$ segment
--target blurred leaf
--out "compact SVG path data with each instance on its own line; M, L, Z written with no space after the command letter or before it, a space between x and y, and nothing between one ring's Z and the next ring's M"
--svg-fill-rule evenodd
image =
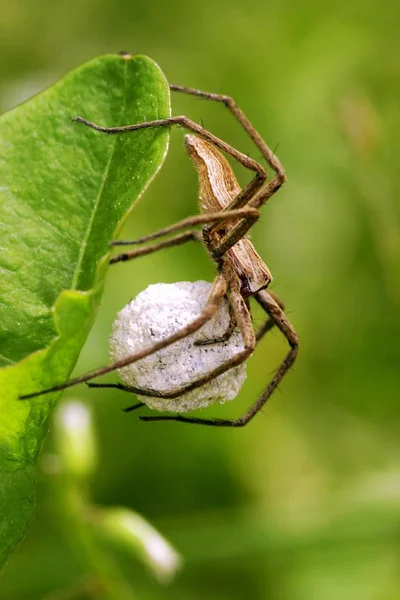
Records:
M167 131L146 130L133 135L108 137L72 123L70 118L79 114L102 124L119 125L169 116L169 89L163 74L155 63L146 57L105 56L83 65L48 90L0 118L0 266L2 271L0 293L0 355L3 368L0 372L0 564L4 563L9 552L23 537L34 511L34 464L46 431L49 415L57 399L57 394L22 403L17 400L19 395L45 388L68 378L92 324L101 296L109 257L108 242L115 234L128 210L153 178L165 157L168 141Z

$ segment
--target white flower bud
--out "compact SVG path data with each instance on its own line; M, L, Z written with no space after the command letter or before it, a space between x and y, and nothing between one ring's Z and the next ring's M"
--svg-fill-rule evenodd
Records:
M114 324L110 340L110 356L113 361L119 360L166 338L189 324L200 315L211 289L211 284L203 281L151 285L120 311ZM239 330L235 329L228 341L199 346L194 345L195 340L211 340L222 336L228 330L230 321L228 303L224 299L217 314L198 331L167 347L118 371L120 377L127 385L144 388L151 388L164 393L174 391L206 374L244 349L243 340ZM230 370L200 387L174 399L166 399L144 396L139 399L155 410L177 412L185 412L209 406L215 403L235 399L246 377L246 368L243 364Z

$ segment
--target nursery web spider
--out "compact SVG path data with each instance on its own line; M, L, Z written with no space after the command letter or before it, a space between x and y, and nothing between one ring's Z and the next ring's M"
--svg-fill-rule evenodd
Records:
M202 214L188 218L151 234L129 242L120 241L112 242L113 246L142 244L190 227L188 231L138 249L129 250L112 258L110 264L129 260L167 247L179 245L189 241L201 241L217 266L217 274L207 301L200 315L187 326L165 339L120 360L40 392L28 394L22 398L30 398L46 393L62 390L131 364L199 330L217 311L223 298L228 297L233 324L240 328L244 341L244 349L221 365L181 388L169 393L161 393L154 390L134 388L119 384L88 384L93 387L113 387L142 395L175 398L206 383L243 362L251 355L260 339L275 325L287 339L290 349L263 393L241 418L235 419L206 419L179 415L140 417L145 421L173 420L182 422L215 426L241 427L247 424L264 405L294 362L298 351L298 336L283 311L283 306L274 294L266 290L272 279L270 272L245 235L259 217L259 210L287 179L282 165L231 97L170 84L170 90L221 103L225 105L249 135L275 174L267 183L267 172L260 164L237 150L185 116L178 116L130 125L109 128L99 126L81 117L74 117L75 121L105 134L121 134L147 128L169 127L178 124L193 133L185 137L185 146L197 169L200 182L200 201ZM246 187L241 189L228 162L220 151L220 149L256 174ZM269 317L255 334L253 330L249 300L254 297ZM132 410L144 404L140 403L126 410ZM201 232L192 228L202 224ZM228 339L232 325L223 338ZM220 342L222 338L205 343Z

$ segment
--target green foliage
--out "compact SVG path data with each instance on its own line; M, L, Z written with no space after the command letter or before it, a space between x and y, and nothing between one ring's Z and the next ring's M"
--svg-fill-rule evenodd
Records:
M139 512L166 535L185 557L184 569L170 587L161 586L138 561L128 561L126 573L139 600L398 600L400 587L399 553L400 503L400 403L400 237L399 0L271 1L216 0L156 2L14 0L2 3L0 23L0 108L9 108L89 57L121 49L145 52L159 63L171 82L232 95L281 159L289 181L267 205L251 233L254 244L274 275L273 290L281 297L302 341L298 361L262 414L242 431L218 431L175 424L143 424L135 413L124 415L119 409L136 401L114 390L90 390L83 386L66 391L64 398L84 400L92 406L99 439L99 463L90 488L97 503L107 506L123 506ZM52 517L54 487L49 476L38 471L37 517L24 541L10 559L0 582L0 600L58 600L85 575L59 530L60 516ZM187 245L110 268L100 310L78 362L77 375L108 362L107 341L115 314L150 283L212 279L216 271L200 247ZM121 239L134 239L197 212L197 180L183 149L182 131L173 128L167 162L121 232ZM239 416L263 389L287 348L279 335L272 332L248 362L248 379L236 401L204 411L203 416ZM253 158L259 155L223 106L173 94L173 115L186 114ZM54 454L56 441L47 435L44 452ZM246 182L245 172L233 165L241 182ZM262 315L255 310L255 325L261 324ZM78 600L94 600L89 591Z
M173 579L181 563L179 555L162 535L136 512L122 507L101 507L94 502L91 496L91 479L96 467L101 467L98 460L98 446L96 442L96 433L91 412L85 404L77 401L63 403L56 412L54 422L54 431L56 444L55 454L52 458L53 468L51 470L52 506L64 538L69 544L85 575L83 579L78 585L77 595L84 592L86 588L95 587L97 591L96 597L106 600L132 600L136 597L129 582L126 578L117 556L119 552L129 563L142 562L153 576L162 583L167 583Z
M1 213L0 266L2 271L0 295L0 355L3 367L0 374L0 564L4 563L9 552L24 535L34 509L35 463L46 431L50 413L57 400L58 394L27 401L18 401L19 395L45 388L68 378L92 324L101 298L109 256L108 245L135 199L139 197L159 168L165 156L169 132L150 130L133 135L108 137L73 123L71 118L77 113L100 123L118 125L169 116L169 89L163 74L154 62L143 56L130 57L106 56L87 63L35 98L2 116L0 122L0 209Z

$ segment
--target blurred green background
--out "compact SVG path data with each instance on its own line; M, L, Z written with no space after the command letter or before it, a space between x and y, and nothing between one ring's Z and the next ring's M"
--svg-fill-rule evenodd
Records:
M145 424L119 410L132 400L120 393L75 388L64 397L84 399L93 407L100 448L99 467L91 485L98 504L131 506L157 527L185 557L185 567L174 582L165 588L139 563L129 564L129 575L137 599L210 600L339 600L395 600L400 598L400 471L399 420L400 374L399 97L400 85L399 6L396 0L318 2L210 0L180 2L103 0L51 2L36 0L2 0L0 7L0 110L5 110L32 95L91 57L119 50L147 54L157 61L171 82L232 95L280 157L288 172L288 183L268 205L252 233L253 241L274 275L273 290L281 296L302 340L298 362L261 414L244 430L218 430L173 423ZM52 486L44 472L39 478L37 518L24 542L10 560L0 584L1 600L56 600L90 597L62 591L84 576L83 567L63 535L52 511ZM213 278L214 268L202 250L189 244L110 269L101 312L75 372L80 373L107 361L107 341L114 314L149 283ZM197 178L183 151L183 131L172 131L170 151L164 167L129 219L122 237L135 238L197 212ZM262 389L287 348L278 333L268 335L248 365L248 379L238 400L202 414L239 417ZM173 114L187 114L246 153L258 154L224 107L174 95ZM43 453L53 452L51 434ZM245 184L249 176L239 168L240 181ZM255 310L255 323L261 322L261 314Z

